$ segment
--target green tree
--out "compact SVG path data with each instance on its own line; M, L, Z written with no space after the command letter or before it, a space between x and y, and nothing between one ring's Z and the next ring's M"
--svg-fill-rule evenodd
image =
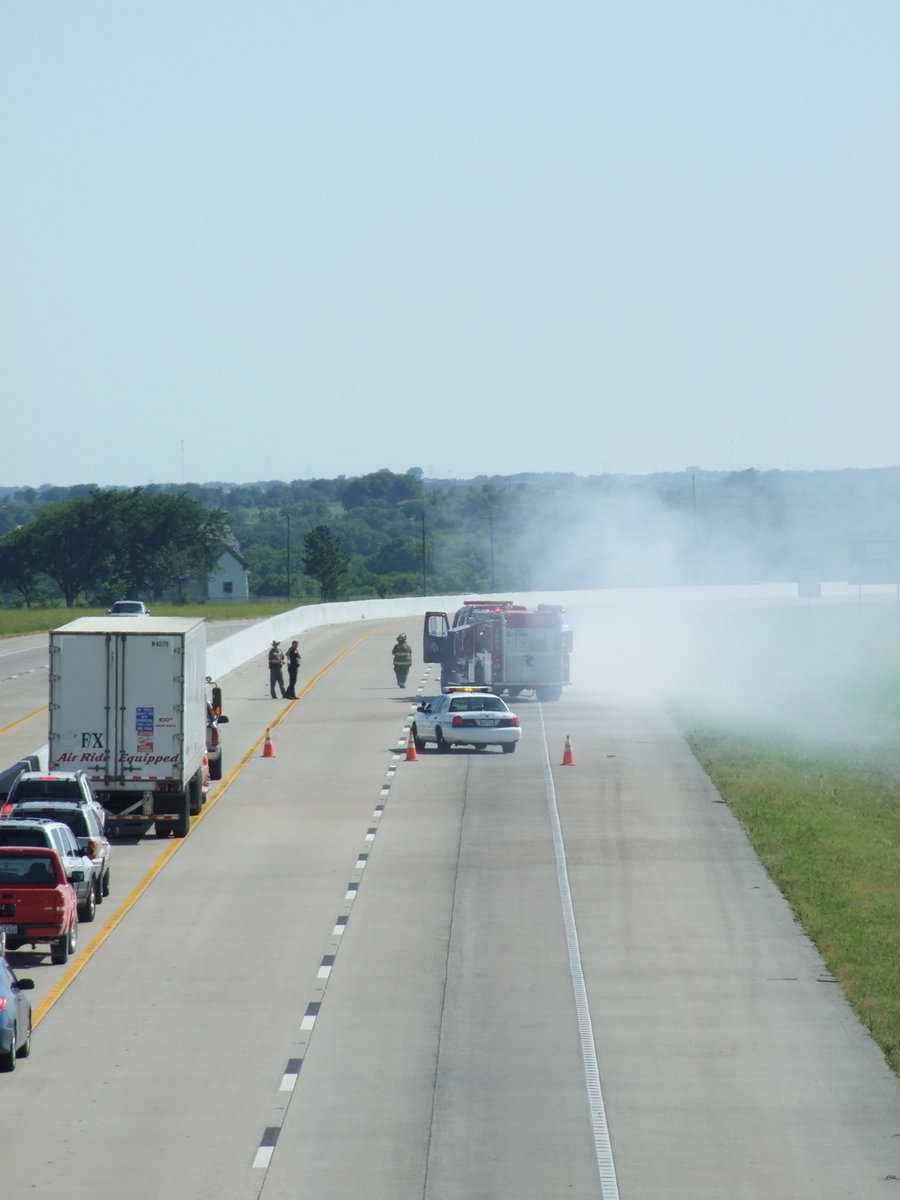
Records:
M27 606L36 601L41 590L41 567L37 557L34 541L28 534L28 527L21 527L9 533L0 540L0 586L21 596Z
M205 577L217 561L227 541L228 533L224 512L207 508L183 493L148 496L139 488L120 495L116 540L111 552L112 572L126 582L130 593L136 595L146 592L152 595L178 588L188 579Z
M320 598L323 603L334 600L339 593L341 583L349 567L350 557L342 544L332 533L328 525L318 525L304 536L304 547L303 564L304 572L318 583L320 591Z
M55 582L62 593L66 606L71 608L82 593L92 593L100 582L111 575L111 551L116 535L115 493L97 491L87 498L54 502L46 506L24 530L33 548L34 559L40 566L40 570Z
M205 575L216 562L228 537L223 513L207 508L181 494L146 494L140 488L124 491L95 489L89 496L50 503L39 512L31 522L0 540L0 549L5 553L5 576L21 591L28 579L43 574L56 583L68 608L82 595L95 595L112 581L118 581L130 595L157 594L187 579Z

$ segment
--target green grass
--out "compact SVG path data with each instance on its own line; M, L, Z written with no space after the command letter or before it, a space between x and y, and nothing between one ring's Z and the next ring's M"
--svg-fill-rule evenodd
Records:
M900 1075L900 748L896 732L900 687L893 650L886 657L884 644L876 662L863 647L859 674L841 674L823 688L821 674L802 697L802 720L768 728L710 714L710 708L681 701L672 710L703 768L745 829L760 858L894 1070ZM823 730L842 730L841 738L816 735L817 720ZM784 716L773 689L771 710Z
M304 604L318 603L313 599L240 603L190 604L179 605L160 603L150 604L153 615L197 616L212 620L261 620ZM68 608L62 606L54 608L0 608L0 638L45 632L83 616L105 616L107 609L86 607Z

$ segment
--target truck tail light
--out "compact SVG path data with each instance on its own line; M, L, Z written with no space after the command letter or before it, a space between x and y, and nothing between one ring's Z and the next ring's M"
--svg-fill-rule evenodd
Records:
M91 839L84 848L87 855L92 859L96 858L98 851L98 844Z

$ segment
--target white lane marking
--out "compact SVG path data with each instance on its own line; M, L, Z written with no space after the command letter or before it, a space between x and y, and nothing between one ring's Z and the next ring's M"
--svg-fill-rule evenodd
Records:
M279 1092L292 1092L297 1082L302 1065L302 1058L289 1059L279 1087Z
M584 1071L596 1157L600 1178L602 1200L618 1200L619 1193L603 1096L586 986L582 966L573 904L568 878L564 844L544 727L542 707L539 703L538 708L541 731L545 788L554 846L559 892L562 906L568 949L569 965L575 1000Z
M254 1169L267 1169L270 1163L281 1127L273 1127L269 1126L265 1130L252 1165Z

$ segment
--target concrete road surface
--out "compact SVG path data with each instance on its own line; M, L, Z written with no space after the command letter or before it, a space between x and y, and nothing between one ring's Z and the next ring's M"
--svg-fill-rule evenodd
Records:
M42 1013L31 1058L1 1080L0 1189L4 1197L205 1200L345 1200L349 1196L405 1200L614 1200L844 1200L900 1195L900 1093L894 1078L669 720L650 703L630 705L576 681L557 705L516 700L525 733L516 753L429 750L406 762L406 735L419 688L430 694L435 683L417 662L407 692L393 685L389 646L408 622L322 628L303 644L302 698L292 705L267 697L264 664L252 664L226 678L226 780L186 840L115 847L142 891L119 890L100 911L123 906L108 937L80 951L68 970L40 963ZM575 765L561 766L566 735L571 735ZM261 756L265 729L270 728L276 757Z

